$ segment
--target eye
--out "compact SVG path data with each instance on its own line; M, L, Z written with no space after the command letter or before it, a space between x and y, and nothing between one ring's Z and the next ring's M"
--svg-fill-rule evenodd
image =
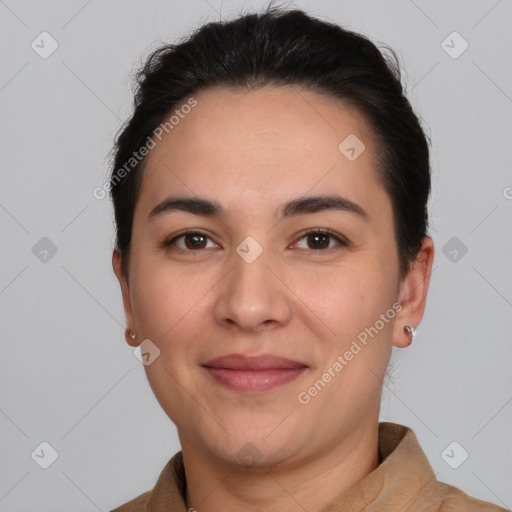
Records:
M327 229L318 228L303 232L298 240L297 244L300 249L307 249L317 251L324 251L333 249L337 246L348 246L348 241L343 237ZM163 243L164 248L168 248L175 245L179 250L189 252L218 247L205 233L199 231L187 231L179 234L168 240ZM305 240L305 246L300 244L302 240ZM210 240L210 245L207 244Z
M201 232L197 231L186 231L188 232L183 232L169 240L165 241L163 245L167 248L175 244L178 249L185 251L194 251L214 247L217 245L215 244L207 246L207 242L210 238L209 236Z
M347 246L348 242L342 237L327 229L322 229L318 228L303 233L299 240L306 239L306 247L303 246L298 248L305 249L320 250L333 249L336 245L336 243L340 246ZM335 243L331 245L331 241Z

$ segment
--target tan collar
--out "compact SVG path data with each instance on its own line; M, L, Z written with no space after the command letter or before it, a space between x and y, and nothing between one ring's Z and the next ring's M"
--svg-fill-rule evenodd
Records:
M382 463L374 470L339 496L321 512L360 512L370 506L369 510L404 510L413 502L419 501L434 502L438 500L440 489L438 489L436 477L413 432L410 428L390 422L380 422L379 427L379 453ZM147 507L147 512L187 512L185 501L186 483L181 450L170 459L162 471L150 497Z

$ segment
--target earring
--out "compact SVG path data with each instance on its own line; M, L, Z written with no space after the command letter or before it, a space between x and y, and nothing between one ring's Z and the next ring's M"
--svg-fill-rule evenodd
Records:
M125 333L130 336L131 339L134 340L135 340L136 336L136 333L135 333L129 329L126 329Z
M405 325L404 328L404 332L410 334L410 339L408 343L409 346L411 344L416 333L416 331L414 327L407 325Z

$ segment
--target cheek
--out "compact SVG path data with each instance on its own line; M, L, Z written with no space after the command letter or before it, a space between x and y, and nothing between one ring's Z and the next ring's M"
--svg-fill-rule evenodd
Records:
M143 258L141 264L134 264L135 285L132 290L132 297L133 313L144 336L158 340L164 341L172 337L173 333L180 328L182 324L190 324L190 319L195 317L204 306L203 299L214 286L215 280L203 273L189 272L186 268L174 269L160 262L151 262L149 258Z
M393 303L393 286L392 277L383 270L378 264L362 258L360 264L338 268L328 272L318 273L314 276L307 274L297 274L294 278L295 282L294 291L301 301L303 312L309 310L315 314L317 321L321 320L329 330L327 339L336 339L340 341L375 322Z
M197 393L192 377L196 358L195 349L203 342L206 302L203 298L212 287L208 279L203 279L198 275L166 268L146 258L143 265L134 265L134 275L137 281L133 291L133 313L141 336L152 341L160 351L158 357L150 364L144 367L147 379L157 400L173 422L179 425L182 411L190 409L190 396Z

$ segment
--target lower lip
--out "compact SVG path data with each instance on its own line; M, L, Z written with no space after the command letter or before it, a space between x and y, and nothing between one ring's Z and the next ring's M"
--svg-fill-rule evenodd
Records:
M252 370L250 371L233 370L221 368L204 367L213 378L219 383L235 391L247 392L254 391L258 392L267 391L278 386L292 381L301 375L307 369L306 367L286 369Z

